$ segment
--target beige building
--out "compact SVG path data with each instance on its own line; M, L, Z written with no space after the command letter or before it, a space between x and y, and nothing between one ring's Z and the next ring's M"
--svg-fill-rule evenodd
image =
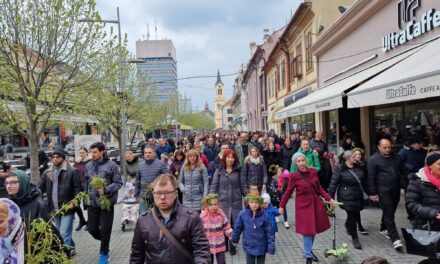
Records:
M271 53L264 68L266 79L268 114L268 120L269 128L273 128L280 133L288 133L293 131L304 133L309 130L313 131L322 129L319 121L319 114L312 113L301 115L287 111L285 111L288 106L305 97L317 89L317 67L316 58L313 56L311 48L316 39L335 21L341 16L341 11L352 4L354 0L312 0L301 4L300 5L286 27L277 44Z
M223 107L227 100L224 96L224 85L221 80L220 76L220 72L218 70L217 80L215 86L214 108L215 124L215 128L222 128L223 118L223 113L222 111Z

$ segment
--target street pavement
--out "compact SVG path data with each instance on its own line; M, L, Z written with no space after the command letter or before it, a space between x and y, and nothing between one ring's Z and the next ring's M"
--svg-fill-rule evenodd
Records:
M369 208L361 211L362 223L369 232L367 236L359 234L360 241L364 249L360 250L354 249L351 244L351 239L346 233L344 225L346 216L345 211L338 208L336 211L336 226L337 230L336 241L338 247L345 241L349 246L349 250L343 261L339 261L333 257L325 258L323 253L327 249L332 247L332 241L333 233L332 229L318 235L315 239L314 248L314 252L319 258L319 263L342 263L359 264L365 259L371 256L380 256L386 258L390 263L409 264L415 264L424 258L395 251L390 240L379 234L379 227L381 214L381 210L377 208ZM291 224L291 229L285 229L282 222L278 223L279 231L276 235L276 254L273 256L267 255L266 263L280 264L283 263L304 263L302 237L295 233L294 222L294 199L292 198L287 206L290 226ZM134 225L128 226L127 232L122 232L120 228L120 221L122 214L122 205L116 205L115 210L115 217L110 247L110 263L128 263L131 247ZM73 231L77 255L73 258L73 263L84 264L95 264L98 262L99 250L99 241L94 240L84 229L78 232ZM406 213L402 196L396 215L397 228L410 226L406 218ZM246 263L240 240L240 246L237 248L238 254L232 257L227 253L226 263ZM74 226L78 223L77 217Z

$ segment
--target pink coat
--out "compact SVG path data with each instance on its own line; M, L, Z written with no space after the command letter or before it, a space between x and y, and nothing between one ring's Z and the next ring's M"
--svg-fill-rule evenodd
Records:
M209 213L208 209L203 209L200 215L203 225L205 229L206 235L209 241L210 249L211 254L215 254L226 251L226 243L225 236L231 237L232 231L233 231L223 211L219 207L216 214Z
M317 171L312 168L308 168L307 172L303 172L305 179L302 179L299 172L292 173L289 178L288 188L284 194L280 204L280 208L285 208L288 201L294 191L296 191L295 208L296 232L302 235L315 235L324 232L330 228L330 224L326 209L322 201L320 200L319 196L323 197L326 200L330 200L331 196L325 192L319 183Z

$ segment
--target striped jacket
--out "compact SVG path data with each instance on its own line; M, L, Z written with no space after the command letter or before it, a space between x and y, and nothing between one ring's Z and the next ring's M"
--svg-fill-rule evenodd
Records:
M207 209L203 209L200 215L205 231L207 237L209 241L210 250L211 254L215 254L226 251L226 246L225 235L230 238L233 231L225 215L219 207L217 213L211 214Z

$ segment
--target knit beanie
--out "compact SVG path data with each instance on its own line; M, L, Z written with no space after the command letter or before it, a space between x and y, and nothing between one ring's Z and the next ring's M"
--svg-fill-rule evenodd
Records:
M299 157L304 157L302 158L306 159L306 157L303 153L299 152L297 152L293 155L292 159L292 163L296 163L296 159Z
M64 159L66 158L67 154L65 150L59 148L55 148L52 153L52 156L56 155L60 156Z
M433 152L433 153L427 156L426 161L426 165L429 166L430 166L436 162L436 161L440 159L440 153L438 152Z
M271 199L268 193L264 193L260 196L262 197L265 204L269 204L271 203Z
M287 169L283 171L283 176L287 178L288 178L290 174L289 169L288 171Z

